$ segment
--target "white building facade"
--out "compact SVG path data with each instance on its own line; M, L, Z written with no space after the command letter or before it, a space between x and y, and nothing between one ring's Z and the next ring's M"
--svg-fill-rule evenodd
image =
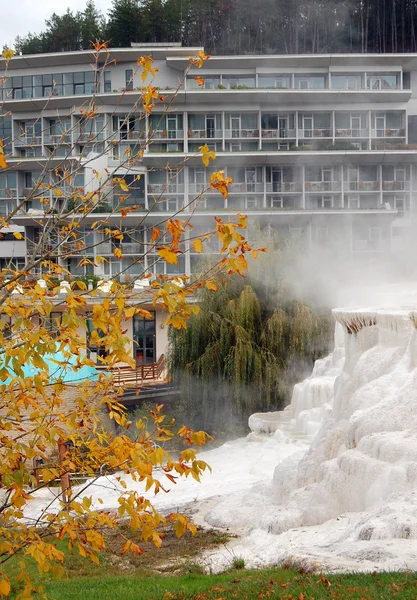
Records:
M192 218L196 233L212 229L214 215L227 220L242 211L263 232L275 231L278 236L298 235L310 246L332 247L365 262L395 251L398 239L412 230L417 198L417 55L324 55L211 57L200 69L189 69L189 57L199 49L157 44L111 50L111 60L94 68L90 51L14 57L7 67L3 60L3 102L0 133L9 166L0 172L0 215L9 215L21 201L25 202L13 218L14 228L26 232L24 241L15 240L11 231L0 240L0 269L12 262L22 268L42 230L46 194L54 204L68 197L60 172L73 173L72 186L92 191L106 174L127 181L129 194L114 188L94 211L83 218L85 245L64 264L75 276L95 274L105 279L123 272L123 276L140 277L143 271L169 275L189 273L200 258L187 243L177 265L168 265L147 251L152 227L167 217ZM151 56L158 71L152 82L164 99L157 102L150 116L142 111L142 83L136 60L143 55ZM227 200L215 191L205 192L210 173L221 168L233 179ZM127 232L121 242L106 239L89 227L99 217ZM202 165L199 147L206 144L216 152L217 160L207 169ZM61 183L36 189L46 170ZM85 120L85 110L95 95L95 118ZM121 196L128 211L122 222L118 208ZM106 256L108 261L93 266L95 255ZM205 249L218 252L218 243L209 241ZM123 260L113 254L117 242L124 256ZM80 266L83 255L92 261ZM202 76L204 84L200 86L194 77Z

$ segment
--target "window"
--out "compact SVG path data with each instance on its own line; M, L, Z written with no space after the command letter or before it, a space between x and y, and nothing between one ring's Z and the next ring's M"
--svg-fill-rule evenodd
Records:
M133 69L126 69L125 72L125 89L129 90L133 90Z
M45 328L48 332L50 334L54 336L58 335L62 321L62 313L57 311L51 311L49 317L44 317L44 324Z
M134 315L133 320L133 356L137 364L151 364L156 362L156 328L155 311L150 311L153 319L146 319L139 315Z
M104 92L106 93L111 92L111 72L109 71L104 71Z
M4 313L0 313L0 319L1 323L0 327L3 334L4 339L10 339L12 333L11 326L12 325L10 316Z

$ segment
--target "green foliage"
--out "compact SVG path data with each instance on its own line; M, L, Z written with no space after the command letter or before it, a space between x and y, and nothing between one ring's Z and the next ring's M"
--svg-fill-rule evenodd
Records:
M94 39L109 40L112 47L129 47L131 42L181 42L186 46L203 46L210 54L262 54L281 53L288 54L354 52L416 52L417 5L412 1L396 0L382 3L378 0L331 0L330 4L319 0L297 0L291 3L284 0L263 0L255 3L248 0L114 0L108 14L106 23L94 7L92 1L88 0L85 11L74 13L68 11L62 15L53 15L47 23L47 29L39 35L28 34L25 38L16 40L15 48L24 54L68 50L88 49Z
M200 313L191 319L187 330L170 331L170 350L169 367L174 383L181 386L180 413L194 424L204 424L205 428L218 433L229 422L243 423L252 412L279 408L288 402L293 384L303 377L314 361L328 351L333 327L329 313L321 314L311 306L295 297L290 287L282 282L272 289L267 288L258 282L235 277L217 282L218 292L213 293L206 289L201 292L199 300Z

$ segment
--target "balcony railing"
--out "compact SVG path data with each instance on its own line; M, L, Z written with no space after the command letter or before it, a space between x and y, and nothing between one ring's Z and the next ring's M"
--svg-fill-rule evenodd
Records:
M316 182L310 181L305 181L305 188L306 192L337 192L341 191L341 182L333 181Z
M345 181L343 186L345 191L379 191L380 187L378 181Z
M41 145L42 143L42 136L24 135L20 135L14 139L14 143L16 147L27 146L37 145Z
M271 182L266 184L266 193L274 193L274 192L278 193L293 192L302 192L302 182Z
M66 134L62 133L64 134L44 134L44 143L47 145L71 144L71 134Z
M188 132L188 137L195 139L195 138L202 139L209 139L222 138L222 129L217 129L208 128L199 130L189 129Z
M248 182L244 182L240 183L236 182L232 182L228 188L230 193L255 193L253 192L263 193L264 189L264 183Z
M328 128L323 129L319 129L313 128L315 129L299 129L298 134L299 138L327 138L332 137L332 129Z
M225 132L225 137L228 138L234 138L232 139L241 138L259 138L259 129L247 128L243 129L226 129Z
M143 130L133 130L129 131L118 131L113 134L115 140L118 141L130 140L133 141L145 138L145 131Z
M103 141L104 139L104 133L103 131L97 132L92 131L90 132L81 132L77 131L75 135L76 141L78 143L92 142L96 142Z
M184 139L184 130L169 130L165 129L163 130L153 130L149 132L149 137L152 139L160 139L169 141L174 139Z
M401 137L405 137L405 129L403 128L388 128L384 129L372 129L371 134L373 139L374 138L378 138Z
M296 129L281 128L279 129L262 129L261 135L263 139L281 139L296 138Z
M184 183L154 183L152 184L148 184L148 193L153 194L184 194Z
M387 180L383 180L382 185L382 190L385 191L409 191L410 189L410 183L409 181L405 181L397 180L391 181Z
M365 128L355 128L351 129L347 128L337 128L336 126L335 133L335 137L342 138L367 138L369 135L369 130Z

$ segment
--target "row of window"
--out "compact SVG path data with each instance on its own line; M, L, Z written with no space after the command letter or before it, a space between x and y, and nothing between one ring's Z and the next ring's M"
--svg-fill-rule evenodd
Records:
M250 75L234 76L224 75L206 76L201 87L196 79L189 77L187 83L187 89L251 89L249 88L316 90L324 89L345 90L359 90L363 89L374 90L383 90L400 89L402 81L400 73L361 73L341 74L298 74ZM405 73L404 84L408 85L409 77Z

